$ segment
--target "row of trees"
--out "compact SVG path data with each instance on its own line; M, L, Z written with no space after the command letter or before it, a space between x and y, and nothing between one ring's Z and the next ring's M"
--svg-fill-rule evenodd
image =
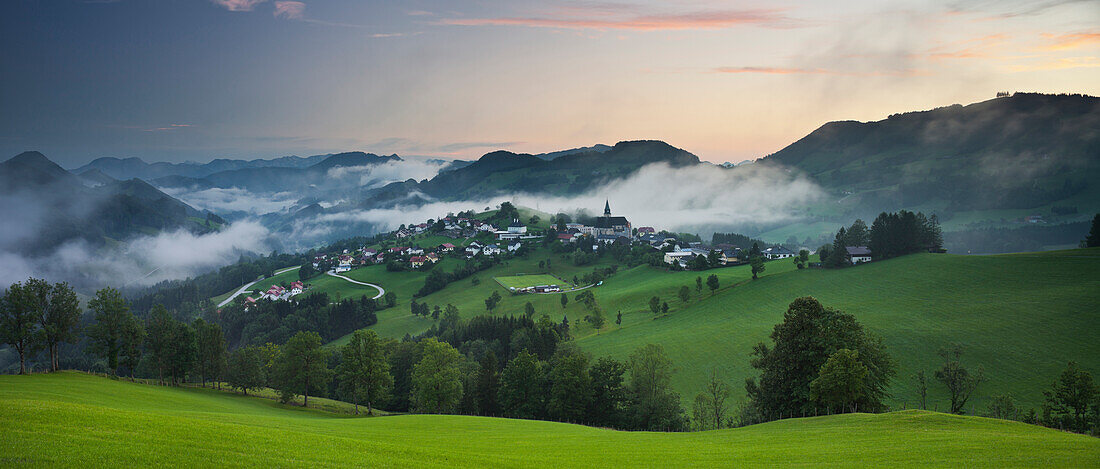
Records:
M849 227L838 230L832 244L823 245L818 251L822 263L828 267L839 267L850 265L851 261L846 249L848 247L868 247L874 259L885 259L902 255L920 252L938 252L943 250L943 234L936 214L927 217L922 213L902 210L895 213L880 213L869 228L863 220L858 219Z

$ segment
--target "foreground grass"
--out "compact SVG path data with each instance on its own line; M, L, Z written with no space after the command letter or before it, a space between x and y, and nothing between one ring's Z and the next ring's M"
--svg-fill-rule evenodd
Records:
M1011 422L913 411L874 415L862 414L787 420L738 429L693 433L624 432L547 422L475 417L417 415L359 418L283 406L268 400L199 389L155 387L75 373L59 373L50 375L0 376L0 465L80 467L178 465L270 466L467 467L582 467L857 466L1096 467L1100 462L1100 439Z

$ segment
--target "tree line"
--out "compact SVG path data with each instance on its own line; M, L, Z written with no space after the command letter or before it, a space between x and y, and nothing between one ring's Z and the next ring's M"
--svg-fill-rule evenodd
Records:
M937 215L926 216L922 213L902 210L895 213L880 212L869 228L863 220L858 219L849 227L838 230L832 243L821 246L818 251L822 264L827 267L841 267L852 264L846 247L868 247L874 259L879 260L920 252L942 252L944 243L942 230Z

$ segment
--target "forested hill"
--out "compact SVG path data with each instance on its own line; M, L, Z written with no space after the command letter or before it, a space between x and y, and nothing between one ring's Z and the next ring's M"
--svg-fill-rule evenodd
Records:
M0 249L27 254L44 253L68 241L83 240L97 247L111 240L124 240L135 235L184 228L197 232L212 231L216 224L205 219L206 215L139 179L116 181L104 176L93 181L73 175L38 152L22 153L0 164L0 203L3 207L5 229L0 230Z
M572 150L548 160L541 156L500 151L488 153L472 164L452 171L442 172L430 180L416 184L398 183L381 191L388 198L394 198L394 192L409 193L417 191L439 198L457 200L519 192L564 195L588 190L603 182L629 176L640 167L653 163L665 163L672 167L690 166L701 163L697 156L661 141L623 141L611 147L601 146Z
M931 110L893 115L882 121L864 123L851 121L828 123L789 146L763 159L762 163L776 163L801 170L840 197L850 195L846 206L867 211L922 207L941 212L995 209L1032 209L1055 203L1079 204L1076 199L1083 199L1085 204L1097 205L1096 177L1100 174L1100 98L1079 95L1051 95L1018 93L1014 95L964 106L954 105Z

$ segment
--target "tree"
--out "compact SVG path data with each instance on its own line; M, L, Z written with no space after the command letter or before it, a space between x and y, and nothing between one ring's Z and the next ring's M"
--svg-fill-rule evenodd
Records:
M146 328L147 334L145 344L147 354L158 374L158 381L163 384L165 377L169 377L173 384L184 374L186 369L190 369L195 357L194 330L182 330L183 324L173 318L162 304L156 304L152 309L147 320Z
M589 401L589 408L585 415L589 424L600 427L620 427L624 424L626 407L628 400L627 391L624 385L626 366L622 363L608 357L601 357L595 361L589 369L592 397Z
M500 414L499 394L501 382L496 354L490 349L483 356L480 362L475 382L474 394L478 415L487 416L496 416Z
M489 297L485 299L486 310L492 312L502 299L498 291L494 291Z
M321 346L321 336L315 331L300 331L290 338L280 351L275 367L275 374L281 400L285 403L290 402L295 395L303 395L303 407L308 407L308 398L311 391L322 393L327 389L332 377L332 373L328 366L328 354Z
M199 373L203 388L207 379L216 380L224 374L226 367L226 345L221 326L215 323L210 323L199 318L194 321L192 326L195 332L197 351L195 363L195 370Z
M1084 247L1100 247L1100 213L1097 213L1094 217L1091 224L1090 231L1084 242Z
M527 302L525 305L525 317L530 318L532 318L536 312L534 306L531 302Z
M387 307L391 307L391 308L395 306L397 301L396 294L391 291L386 293L384 297Z
M421 359L412 367L412 404L417 412L426 413L449 413L454 411L462 398L463 392L461 364L463 359L459 352L446 342L439 342L432 338L427 338L420 342L422 349Z
M804 269L809 261L809 251L805 249L800 249L798 256L793 257L794 263L798 269Z
M782 322L775 326L770 336L773 345L759 343L754 348L750 365L761 372L759 377L746 379L746 390L754 410L763 419L772 420L795 415L810 415L823 409L820 401L811 395L810 385L819 375L821 368L837 350L846 349L858 352L858 361L868 369L863 391L854 404L868 412L876 412L885 409L883 402L890 379L894 375L895 364L887 354L881 339L865 331L854 317L832 308L827 308L811 297L801 297L790 304Z
M986 417L1010 420L1019 420L1019 409L1016 404L1015 400L1011 395L1005 394L993 396L988 404L987 409L984 415Z
M1100 392L1090 373L1079 368L1075 362L1069 362L1067 367L1053 384L1049 391L1044 391L1045 400L1051 411L1053 417L1059 421L1064 427L1077 432L1085 432L1088 428L1087 410L1094 402Z
M50 357L50 371L57 371L59 367L59 352L60 344L74 341L77 337L76 332L81 316L79 301L75 293L67 283L57 283L48 289L48 298L41 312L40 323L43 340Z
M667 302L662 302L660 308L662 316L663 315L667 315L669 310L669 306Z
M840 349L831 355L821 367L816 378L810 384L810 397L831 410L842 412L858 412L858 403L866 388L865 381L869 372L868 368L859 361L858 352L847 349Z
M717 370L711 370L710 377L703 391L696 396L693 407L693 419L697 429L702 430L721 429L726 419L727 409L727 401L731 392L728 384L718 378Z
M695 281L697 293L701 293L702 288L703 284L703 281L701 276L697 276L696 280Z
M4 342L12 346L19 355L20 365L20 374L26 374L26 356L34 352L39 344L40 334L36 327L40 316L40 303L35 295L36 285L42 281L31 278L25 284L15 283L10 286L5 293L0 308L0 333Z
M870 233L866 224L863 220L857 219L847 231L844 237L844 242L845 246L867 246L870 241Z
M537 356L523 349L510 361L504 369L501 376L501 386L499 397L505 416L524 419L533 419L542 418L545 414L546 393L544 384L545 380L544 363L538 360Z
M765 262L763 256L751 256L749 261L751 268L752 277L754 280L758 279L758 274L764 272L766 268Z
M251 388L253 390L263 388L267 382L264 354L259 347L253 346L238 348L229 355L226 379L228 386L241 390L246 396Z
M550 390L547 410L550 418L560 421L576 423L584 421L586 410L590 407L591 391L591 377L588 372L588 357L577 349L570 347L558 351L550 371Z
M567 306L568 302L568 297L566 293L562 293L560 296L560 302L561 306L563 309Z
M457 307L449 303L445 307L440 324L441 329L450 329L457 326L461 318Z
M659 297L655 296L649 300L649 308L655 316L660 310L660 301Z
M638 349L630 355L628 365L630 372L630 388L632 400L633 428L640 430L657 431L676 431L684 429L686 422L678 394L670 390L671 377L674 371L671 360L668 359L661 345L648 344Z
M949 347L941 348L938 353L944 360L943 366L933 375L948 388L951 403L950 413L964 414L963 408L971 394L982 381L986 380L980 368L973 373L963 366L960 360L963 349L960 344L955 344Z
M107 360L108 366L112 373L117 375L118 357L123 343L122 338L131 321L135 321L128 305L117 290L109 287L97 291L95 298L88 301L88 306L94 313L95 324L89 329L89 336L92 340L90 351Z
M119 358L120 365L125 367L129 372L130 380L134 381L134 373L140 362L142 355L142 346L145 340L145 332L140 322L132 318L124 326L121 336L121 341L119 353L120 359Z
M927 378L925 370L921 370L914 374L913 377L917 384L917 391L920 397L920 406L921 410L926 410L927 396Z
M682 302L686 303L690 298L690 288L687 286L682 286L679 290L678 295Z
M355 406L355 413L359 413L359 403L365 403L368 415L373 415L374 404L386 400L393 385L393 378L390 372L389 359L384 341L375 331L359 329L354 332L349 343L341 349L342 359L336 373L343 395L351 398Z
M617 313L616 321L616 325L620 325L621 326L622 319L622 315L621 311Z
M713 295L720 286L718 278L716 274L710 274L707 279L707 286L711 291Z
M311 261L307 261L299 267L298 276L300 281L304 282L315 276L317 272L313 265Z

